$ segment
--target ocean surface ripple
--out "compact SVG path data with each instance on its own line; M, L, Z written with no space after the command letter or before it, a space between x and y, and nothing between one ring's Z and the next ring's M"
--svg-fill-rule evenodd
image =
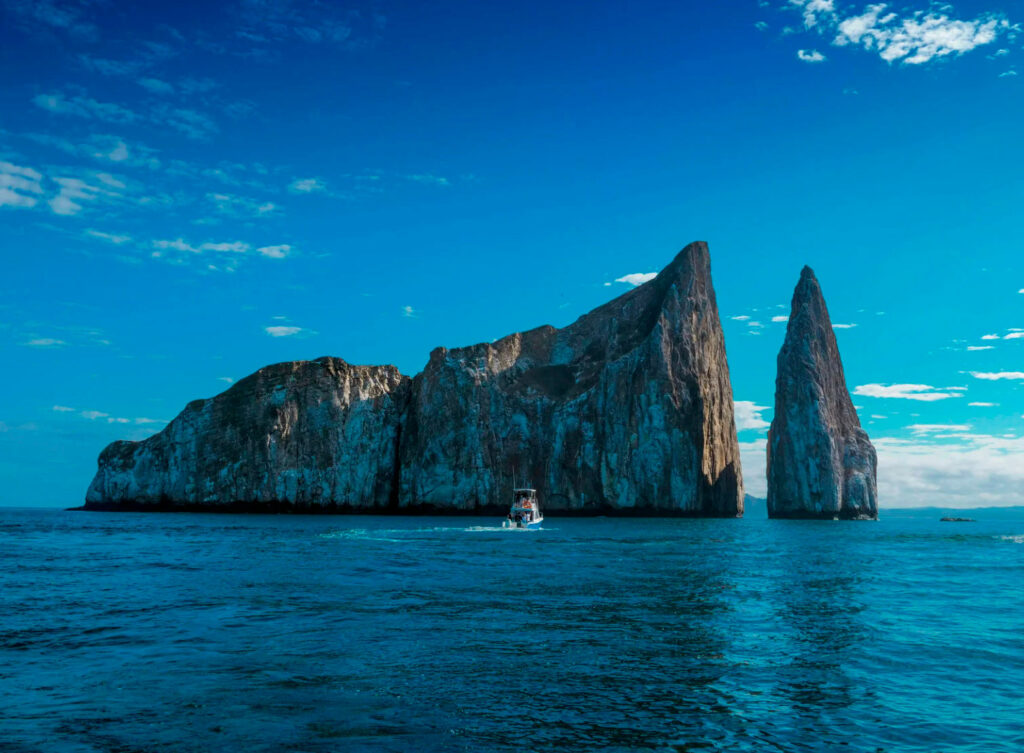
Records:
M504 531L485 519L92 513L0 508L0 750L7 752L294 751L978 751L1024 751L1024 511L989 511L975 523L940 523L936 511L886 512L878 523L723 520L548 519L540 532Z

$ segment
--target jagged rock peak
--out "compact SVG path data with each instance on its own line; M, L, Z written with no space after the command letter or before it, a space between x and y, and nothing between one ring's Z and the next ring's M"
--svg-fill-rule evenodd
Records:
M837 343L821 287L812 269L805 265L794 292L785 341L779 353L774 416L768 438L768 514L775 518L877 518L876 452L861 425L848 391Z

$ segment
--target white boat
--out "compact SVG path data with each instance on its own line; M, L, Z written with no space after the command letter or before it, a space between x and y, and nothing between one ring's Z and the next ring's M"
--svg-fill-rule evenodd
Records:
M527 488L513 489L513 500L510 512L503 524L503 528L539 529L543 521L543 516L540 509L536 490Z

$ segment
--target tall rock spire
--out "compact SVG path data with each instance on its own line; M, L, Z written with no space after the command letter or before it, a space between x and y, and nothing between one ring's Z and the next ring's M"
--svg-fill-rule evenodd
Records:
M774 416L768 436L768 513L771 518L875 519L877 515L876 452L858 418L849 394L835 337L821 288L812 269L804 267L794 293L785 341L779 354Z

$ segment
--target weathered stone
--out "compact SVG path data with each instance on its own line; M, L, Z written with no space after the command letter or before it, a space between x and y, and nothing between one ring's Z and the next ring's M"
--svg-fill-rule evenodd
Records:
M795 290L784 344L779 354L774 416L768 436L768 515L773 518L875 519L877 514L876 452L862 427L849 394L834 333L820 286L812 270L805 266Z
M274 509L282 507L386 507L394 502L399 424L409 396L410 380L391 366L354 366L336 358L325 357L312 361L279 363L261 369L214 398L193 401L161 432L141 442L118 441L105 448L99 459L99 470L87 493L86 508L171 506L189 508Z
M403 434L400 505L473 508L506 499L515 479L537 487L547 510L734 517L742 514L743 493L730 380L705 243L688 245L655 279L589 313L564 329L543 327L486 344L451 350L435 349L424 372L415 378L409 421Z
M169 506L218 509L312 508L418 512L488 512L506 507L514 479L537 486L547 512L645 514L735 517L743 513L743 490L730 380L705 243L688 245L655 279L598 308L564 329L543 327L486 344L451 350L435 349L424 371L411 381L391 367L356 367L335 359L281 364L264 369L213 399L193 403L162 432L140 443L118 442L105 449L85 506L94 508Z

